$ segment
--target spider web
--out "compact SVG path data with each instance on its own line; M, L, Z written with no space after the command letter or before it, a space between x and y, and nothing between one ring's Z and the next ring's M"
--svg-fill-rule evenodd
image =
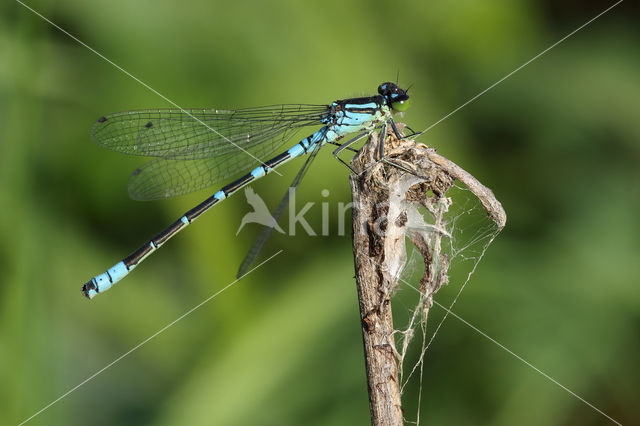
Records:
M487 215L487 211L475 195L463 185L456 183L443 194L427 191L427 197L413 198L409 194L407 204L407 262L400 275L394 297L394 304L406 305L408 317L401 319L405 326L394 331L397 358L399 362L400 382L402 393L411 379L418 380L419 386L416 421L411 423L419 424L424 358L450 311L471 279L489 246L502 229ZM455 295L450 303L442 303L448 306L444 315L433 328L427 326L428 315L435 295L444 286L449 286ZM415 350L415 340L418 340L420 349L416 359ZM417 287L411 283L420 282Z

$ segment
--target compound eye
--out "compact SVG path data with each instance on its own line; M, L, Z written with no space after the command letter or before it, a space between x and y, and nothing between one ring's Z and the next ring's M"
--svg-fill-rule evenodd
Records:
M392 109L399 112L403 112L407 110L409 108L410 104L410 99L406 99L406 100L392 102L391 105Z

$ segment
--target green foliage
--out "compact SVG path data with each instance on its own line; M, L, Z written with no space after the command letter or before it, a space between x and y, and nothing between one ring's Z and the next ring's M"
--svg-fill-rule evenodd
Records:
M251 224L234 236L247 207L242 194L213 209L105 295L88 302L80 293L81 284L114 263L207 195L207 191L167 201L140 204L126 198L127 175L142 161L102 150L89 141L89 126L102 114L136 108L169 107L165 101L17 3L0 5L0 409L0 424L19 423L233 280L236 269L260 228ZM437 126L420 139L491 186L508 213L507 227L488 252L454 310L461 316L623 424L637 418L640 294L638 263L640 252L639 208L640 90L637 30L624 3ZM424 129L602 10L600 5L545 6L534 2L408 1L243 2L33 1L29 5L176 103L185 107L241 107L290 102L319 103L373 93L380 82L398 79L405 87L411 82L412 107L401 120L417 130ZM307 237L300 229L296 237L275 236L264 254L283 253L35 418L31 424L154 425L199 424L367 424L369 416L350 238L346 236ZM421 418L426 424L606 424L608 420L454 318L447 319L426 357ZM347 170L327 153L320 154L297 195L298 202L317 201L308 217L315 230L321 229L320 201L332 205L331 230L337 229L337 202L349 202ZM300 166L300 161L254 186L273 209ZM417 387L414 382L405 393L407 419L415 419ZM438 299L446 306L458 289L453 281ZM443 315L433 307L431 325Z

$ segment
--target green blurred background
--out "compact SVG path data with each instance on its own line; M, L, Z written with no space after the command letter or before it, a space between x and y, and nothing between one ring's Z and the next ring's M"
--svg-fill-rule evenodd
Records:
M421 138L491 187L508 212L508 226L492 245L456 305L456 313L623 424L640 424L638 402L640 391L640 266L640 171L640 56L638 50L637 6L625 2L442 123ZM251 224L235 236L241 217L250 209L241 193L205 215L110 292L88 303L79 287L92 276L103 271L209 194L210 190L166 201L139 203L126 198L127 175L143 161L100 149L89 140L89 128L98 116L120 110L171 106L157 96L17 3L0 5L0 424L18 424L230 282L260 226ZM287 102L328 103L335 99L372 94L379 83L399 77L402 85L411 84L412 106L401 121L422 130L607 7L613 2L453 1L194 2L30 0L29 5L183 107L243 107ZM31 420L34 425L341 425L368 424L369 417L350 236L310 237L300 231L295 237L276 235L266 249L263 259L281 249L285 252ZM423 424L541 425L612 424L609 420L454 318L448 318L427 353L420 414ZM320 201L329 202L335 227L338 203L350 201L347 170L323 150L297 194L298 202L317 201L306 218L318 230L321 223ZM273 209L302 162L298 161L253 187ZM404 395L407 419L416 419L417 383L410 385ZM435 300L448 305L461 284L454 280ZM433 325L443 312L433 307ZM408 308L396 305L399 319Z

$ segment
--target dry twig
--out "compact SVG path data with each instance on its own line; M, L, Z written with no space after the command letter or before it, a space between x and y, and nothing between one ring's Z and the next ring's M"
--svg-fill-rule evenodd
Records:
M457 179L479 199L499 230L506 224L506 215L491 191L462 169L430 148L409 139L398 140L390 130L386 135L385 150L387 158L412 173L379 161L377 157L378 134L372 134L368 142L352 160L351 165L358 174L350 176L353 204L353 248L364 345L372 425L399 425L404 423L399 378L399 361L406 351L406 338L401 353L396 350L391 305L391 296L406 261L405 239L408 221L416 220L417 205L424 206L435 218L442 217L435 210L448 208L445 194ZM446 230L438 221L428 225L433 230L426 234L422 232L407 232L413 243L422 254L425 262L425 271L420 283L421 301L424 319L431 305L433 294L447 281L448 257L440 252L440 239Z

